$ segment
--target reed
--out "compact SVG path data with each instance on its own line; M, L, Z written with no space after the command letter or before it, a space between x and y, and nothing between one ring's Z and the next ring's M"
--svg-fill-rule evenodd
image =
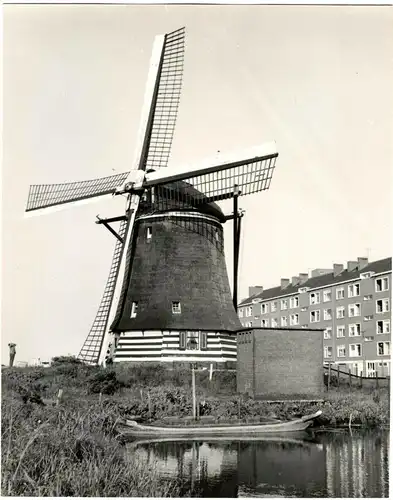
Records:
M47 496L140 497L144 496L159 497L178 496L179 486L176 482L164 481L158 477L153 464L149 467L141 466L135 458L126 453L124 448L119 442L116 430L116 413L111 409L102 407L98 404L87 406L81 403L79 408L63 406L40 406L31 402L25 403L17 400L10 395L3 395L2 409L2 496Z

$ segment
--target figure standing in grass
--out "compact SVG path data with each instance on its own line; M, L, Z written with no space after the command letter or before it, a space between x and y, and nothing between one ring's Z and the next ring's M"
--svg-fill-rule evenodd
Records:
M13 365L16 353L16 344L12 343L10 343L8 344L9 350L9 366L12 367Z

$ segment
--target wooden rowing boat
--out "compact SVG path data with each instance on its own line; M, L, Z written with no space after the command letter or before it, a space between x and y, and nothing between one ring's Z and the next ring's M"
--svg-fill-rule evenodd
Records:
M295 432L307 429L322 412L318 410L316 413L299 418L291 421L272 423L250 424L234 424L230 425L214 424L199 426L190 425L180 426L157 426L140 424L133 420L126 420L120 425L123 435L131 436L136 438L173 437L186 439L195 436L202 438L212 436L239 437L254 437L271 433Z

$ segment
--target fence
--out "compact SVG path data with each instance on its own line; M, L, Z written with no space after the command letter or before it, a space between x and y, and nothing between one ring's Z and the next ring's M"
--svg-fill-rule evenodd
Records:
M371 390L378 390L381 388L386 388L390 389L390 376L382 376L366 377L360 371L360 375L356 373L352 373L350 369L346 370L340 369L340 366L334 368L329 364L328 366L324 366L324 381L328 391L329 391L331 387L347 387L351 390L353 388L368 388Z

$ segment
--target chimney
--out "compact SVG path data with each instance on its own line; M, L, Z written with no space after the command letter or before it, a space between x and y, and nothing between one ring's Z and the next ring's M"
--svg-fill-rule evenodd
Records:
M263 292L263 286L250 286L249 289L249 297L251 297L262 292Z
M311 275L311 277L316 277L332 273L333 271L332 269L318 268L320 269L316 269L312 270Z
M292 286L296 286L300 284L300 277L298 276L294 276L291 281L292 285Z
M309 278L308 273L300 273L299 276L300 284L302 284L308 280Z
M358 257L358 269L360 270L367 266L368 264L368 258L364 257Z
M282 278L281 281L281 289L283 289L289 286L290 282L290 280L285 278Z
M350 272L356 270L358 267L358 262L356 261L348 261L347 264L347 268L348 272Z
M345 267L341 264L333 264L333 272L334 276L337 276L343 272L344 268Z

